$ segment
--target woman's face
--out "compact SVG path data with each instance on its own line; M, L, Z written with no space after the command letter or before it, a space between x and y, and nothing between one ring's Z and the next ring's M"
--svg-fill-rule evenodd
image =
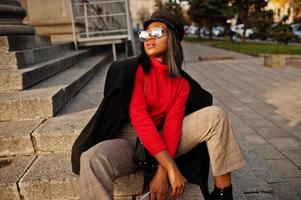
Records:
M162 37L156 39L152 37L151 37L145 42L144 43L144 47L146 54L150 57L155 58L163 62L165 59L165 51L167 50L168 42L167 25L161 22L153 22L147 27L146 31L150 31L154 29L156 27L158 27L162 28L164 33L163 33Z

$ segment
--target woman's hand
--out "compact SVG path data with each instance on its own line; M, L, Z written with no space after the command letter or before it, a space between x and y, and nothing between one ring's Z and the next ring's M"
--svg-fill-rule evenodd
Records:
M176 198L180 196L184 193L185 189L185 184L186 186L187 181L181 173L177 167L175 163L169 154L166 150L165 150L156 154L155 157L160 164L167 172L169 180L170 183L172 188L172 192L169 197Z
M168 197L169 193L169 184L168 175L165 169L161 166L159 166L157 171L150 184L151 198L151 200L166 200Z
M180 172L176 166L168 170L168 176L170 183L172 187L172 193L170 195L171 198L176 198L180 196L184 193L185 189L185 188L187 181L183 175Z

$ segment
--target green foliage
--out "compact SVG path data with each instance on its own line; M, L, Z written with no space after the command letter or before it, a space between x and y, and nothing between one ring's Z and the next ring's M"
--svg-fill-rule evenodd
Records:
M273 27L272 26L271 32L270 34L273 39L274 40L278 42L278 43L282 43L286 44L294 38L291 28L291 26L287 24L279 24Z
M210 31L210 36L212 39L212 27L215 25L226 25L227 23L227 19L231 19L234 15L233 11L229 5L229 0L189 0L190 7L188 11L188 13L191 17L193 21L197 23L200 28L200 25L205 25Z
M290 54L301 55L301 50L300 45L291 45L293 44L286 45L282 44L260 43L243 42L245 43L238 42L234 42L217 40L200 39L189 37L185 37L184 40L188 42L192 42L194 43L199 42L216 47L234 51L248 54L258 56L261 54Z
M273 18L274 12L271 10L263 10L265 11L256 12L252 13L252 14L249 19L251 26L253 27L258 38L265 40L269 37L270 33L270 28L273 23Z
M184 18L182 14L182 9L179 3L177 3L177 0L169 0L169 1L163 4L162 2L160 6L159 5L159 9L167 10L171 12L180 17L181 20L184 25L187 25L188 23Z
M270 34L273 39L279 43L289 44L287 43L294 38L294 37L291 26L288 24L286 24L286 20L287 21L289 16L287 15L283 17L280 22L271 28L271 30Z
M245 33L246 29L251 28L255 28L258 32L258 34L262 34L263 38L267 36L267 30L264 30L264 26L265 28L269 26L273 23L273 16L272 11L267 11L264 9L267 5L268 1L264 0L234 0L233 5L235 9L238 16L238 24L244 24L244 33L243 40L245 40Z

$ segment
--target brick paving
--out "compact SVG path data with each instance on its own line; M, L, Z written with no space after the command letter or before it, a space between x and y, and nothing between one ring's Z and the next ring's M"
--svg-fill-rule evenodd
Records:
M214 104L219 106L226 110L229 116L238 139L247 161L247 166L233 174L233 182L240 186L235 189L237 199L301 199L301 88L301 69L291 66L295 64L289 63L282 69L273 69L263 66L263 59L198 44L188 43L183 42L186 63L185 70L193 76L201 85L212 93L214 97ZM198 56L232 56L235 60L213 61L198 61ZM250 191L251 186L250 182L254 181L255 175L258 179L254 182L266 184L266 188L254 189ZM253 175L246 176L249 168ZM242 185L248 185L247 189ZM243 195L239 194L240 191Z
M301 59L287 59L286 64L290 66L296 67L301 69Z

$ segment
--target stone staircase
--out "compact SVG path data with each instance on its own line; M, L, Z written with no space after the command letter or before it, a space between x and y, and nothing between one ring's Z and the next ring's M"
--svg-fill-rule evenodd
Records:
M32 36L5 36L0 38L0 133L0 200L11 200L52 199L58 200L73 199L79 199L79 185L78 176L71 172L70 152L73 142L92 116L102 99L105 76L112 59L111 51L105 47L82 49L75 52L71 43L52 45L48 37ZM144 176L141 171L128 176L117 179L114 184L115 199L123 200L136 199L143 193ZM197 185L188 184L185 195L180 199L203 199L202 195Z

